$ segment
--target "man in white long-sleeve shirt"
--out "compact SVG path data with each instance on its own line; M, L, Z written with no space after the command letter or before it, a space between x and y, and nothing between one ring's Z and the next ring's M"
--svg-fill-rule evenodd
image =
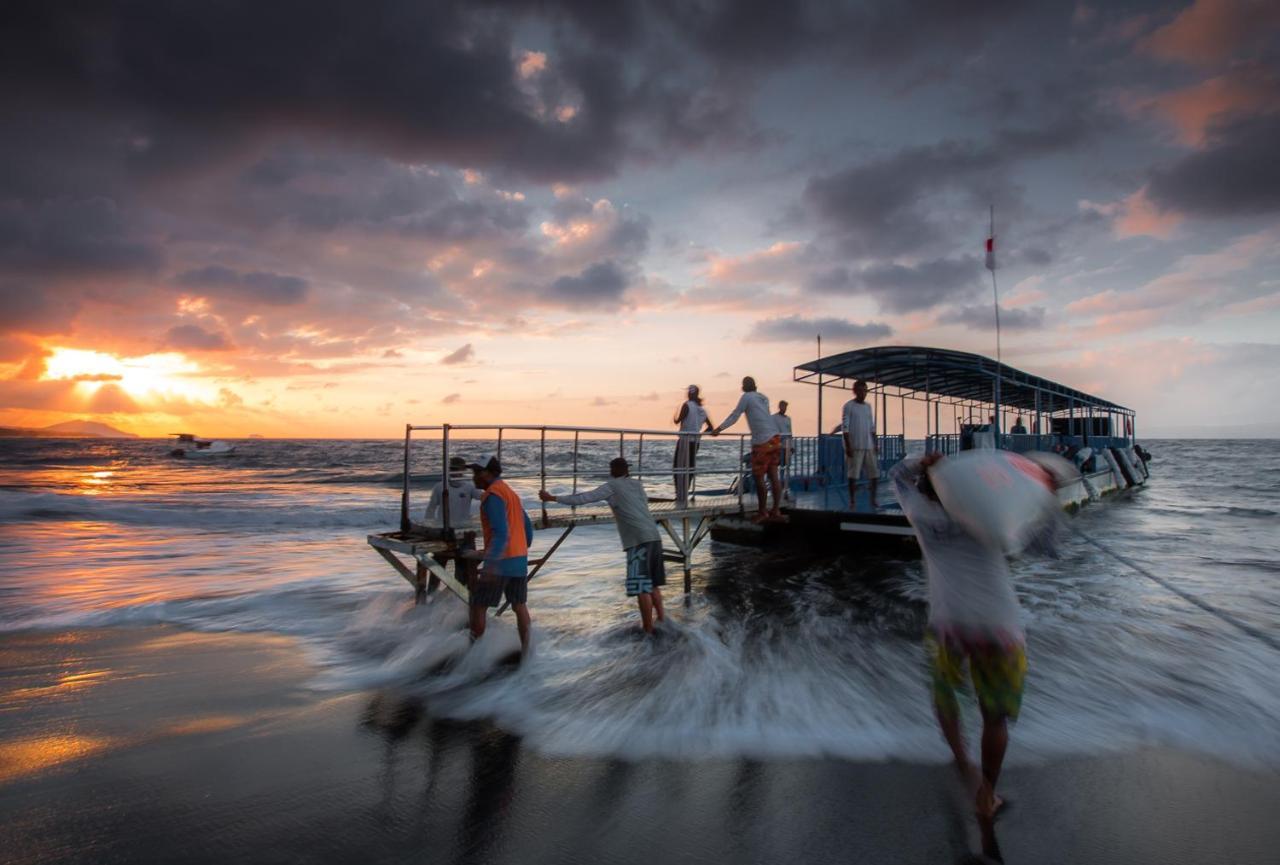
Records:
M861 379L854 383L854 398L848 401L843 408L843 437L846 460L850 510L856 510L856 485L864 470L868 476L871 510L878 508L877 490L879 473L878 450L875 419L872 406L865 401L868 391L867 383Z
M711 434L716 435L734 424L742 415L746 415L752 438L751 467L757 490L758 510L755 520L780 519L781 485L779 475L779 465L781 453L781 437L766 396L758 392L755 380L749 376L742 379L743 394L734 410ZM766 476L773 495L774 508L770 511L767 507L768 491L765 485Z
M1019 715L1026 668L1025 639L1021 625L1021 613L1004 553L979 541L946 513L929 483L928 468L943 457L937 453L921 458L909 458L895 465L890 473L900 505L915 530L924 559L928 588L929 618L926 645L931 660L935 711L943 734L960 770L975 786L977 815L990 820L1002 803L995 790L1008 740L1007 722ZM981 776L977 775L969 759L961 733L956 689L964 684L966 660L983 719Z
M471 502L482 498L484 494L471 480L465 477L466 463L462 457L454 457L450 460L448 484L450 526L462 526L471 523ZM443 521L443 504L445 485L443 481L432 487L429 503L425 515L428 522Z
M544 489L539 492L540 500L570 505L582 505L603 501L607 502L614 515L619 536L626 555L627 566L625 588L628 597L636 597L644 630L652 634L655 620L660 621L664 618L661 588L666 582L661 537L648 505L648 496L641 482L629 476L629 463L619 456L610 462L610 479L594 490L577 494L555 495Z

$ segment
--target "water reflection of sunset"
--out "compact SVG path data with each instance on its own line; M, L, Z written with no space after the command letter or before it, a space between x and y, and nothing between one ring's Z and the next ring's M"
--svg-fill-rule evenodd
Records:
M43 772L62 765L97 755L120 745L121 740L106 736L85 735L73 733L61 733L51 735L25 738L0 743L0 785Z

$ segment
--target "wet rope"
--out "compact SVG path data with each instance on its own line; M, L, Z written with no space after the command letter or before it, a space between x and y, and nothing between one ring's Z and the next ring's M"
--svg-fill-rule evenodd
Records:
M1255 627L1183 590L1152 573L1142 566L1097 540L1089 537L1074 526L1069 526L1071 531L1118 561L1204 611L1234 627L1243 633L1258 640L1280 653L1280 641Z

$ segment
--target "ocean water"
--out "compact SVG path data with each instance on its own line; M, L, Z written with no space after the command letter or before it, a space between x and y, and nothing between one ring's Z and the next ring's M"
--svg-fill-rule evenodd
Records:
M447 592L416 608L409 587L365 543L366 534L398 526L402 447L395 441L244 441L233 458L203 463L171 459L163 440L0 440L0 632L161 624L208 631L267 632L293 636L316 664L310 687L325 693L386 688L416 697L437 717L490 720L544 753L629 759L826 756L933 763L947 758L934 725L920 638L926 613L921 563L849 554L834 557L706 543L697 554L692 595L682 596L676 570L667 591L668 621L656 639L642 639L622 587L622 557L612 525L577 529L531 586L534 656L515 670L495 665L517 643L509 613L472 649L464 632L465 608ZM1029 674L1023 714L1014 731L1010 764L1171 744L1248 765L1280 766L1280 653L1193 606L1108 556L1093 540L1101 541L1213 605L1272 634L1280 619L1280 441L1147 441L1154 457L1150 487L1091 505L1075 517L1058 559L1021 559L1014 568L1028 635ZM707 442L699 463L728 470L737 462L736 441ZM410 467L417 512L440 468L424 457ZM671 458L657 446L645 455L647 479L657 494L671 489L661 466ZM539 444L508 441L503 456L519 475L532 464ZM618 443L589 442L579 459L604 465ZM535 515L537 476L514 481ZM554 540L551 532L537 532L534 554ZM481 454L493 444L477 442L458 449Z

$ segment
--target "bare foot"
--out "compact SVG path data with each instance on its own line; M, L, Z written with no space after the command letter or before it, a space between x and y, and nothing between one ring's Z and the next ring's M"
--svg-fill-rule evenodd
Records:
M994 820L1004 803L987 781L983 780L979 785L975 797L975 811L978 817L989 820Z

